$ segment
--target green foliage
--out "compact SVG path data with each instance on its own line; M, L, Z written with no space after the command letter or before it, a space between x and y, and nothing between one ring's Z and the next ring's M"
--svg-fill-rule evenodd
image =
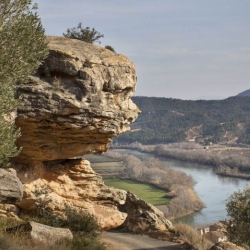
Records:
M197 142L201 141L217 142L226 140L225 134L231 138L239 137L238 142L245 143L250 143L250 118L249 114L250 110L250 97L231 97L224 100L200 100L196 101L167 98L145 97L132 97L133 102L135 103L142 112L134 123L131 124L131 130L114 139L114 143L131 143L137 141L144 144L153 144L177 142L184 141L187 137L186 133L191 128L202 125L200 133L196 139Z
M66 227L70 229L75 232L82 232L85 234L96 236L100 230L100 226L98 223L97 219L91 214L86 211L78 211L75 209L68 206L66 206L65 213L65 218L63 221L63 227Z
M69 205L65 204L64 216L60 216L59 214L53 212L50 208L51 199L49 195L51 190L45 186L40 187L36 189L32 192L36 198L37 207L36 214L40 223L43 223L51 226L60 227L65 227L70 229L75 232L82 232L85 234L90 234L96 236L100 230L100 226L96 218L91 214L86 211L79 211L74 208L70 207Z
M234 193L230 196L228 201L226 205L228 215L230 216L232 220L228 226L227 230L228 232L228 237L230 241L236 244L246 248L249 249L250 247L250 230L249 232L250 224L250 185L249 185L245 187L243 191L238 191Z
M26 0L2 0L0 4L0 88L0 142L0 167L7 167L9 164L9 158L17 155L19 151L17 149L15 145L15 141L20 135L19 131L13 124L18 101L14 99L16 84L24 83L27 80L28 76L36 70L40 64L42 59L46 56L48 51L44 33L39 17L34 11L36 6L30 9L29 6L32 1Z
M82 23L79 23L78 26L70 29L67 29L66 33L63 33L63 36L66 37L75 39L84 41L92 44L96 42L100 43L99 39L105 36L93 28L92 29L89 27L84 28L82 27Z
M109 45L107 45L106 44L105 49L107 49L115 53L116 53L113 47Z

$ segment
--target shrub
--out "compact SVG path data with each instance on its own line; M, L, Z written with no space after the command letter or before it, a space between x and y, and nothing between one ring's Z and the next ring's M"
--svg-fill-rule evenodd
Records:
M116 53L113 47L109 45L107 45L106 44L105 49L107 49L115 53Z
M247 249L250 249L250 233L249 229L250 221L250 206L249 208L250 200L250 185L249 185L245 187L243 191L239 191L235 192L230 196L226 205L228 215L232 218L230 219L232 219L227 228L228 236L229 240L234 243Z
M67 29L66 33L63 33L63 36L66 37L75 39L84 41L92 44L96 42L100 43L99 39L105 36L93 28L91 30L90 27L83 28L82 25L82 23L79 23L78 26L70 29Z
M205 239L199 235L197 231L194 229L185 224L179 223L181 224L177 224L174 229L177 236L178 236L183 240L194 246L195 249L202 250L209 249L212 247L213 243L206 239Z

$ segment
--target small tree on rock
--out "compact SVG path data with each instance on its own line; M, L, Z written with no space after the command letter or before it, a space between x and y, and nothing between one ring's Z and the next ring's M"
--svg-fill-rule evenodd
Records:
M226 205L228 214L231 218L232 219L229 224L227 229L228 233L228 237L230 241L245 248L250 249L250 185L247 185L242 192L240 191L235 192L230 196L228 201Z
M66 33L63 33L63 36L66 37L81 40L92 44L96 42L101 43L99 40L101 38L105 36L93 28L92 29L89 27L84 28L82 27L82 23L79 23L78 26L70 29L67 29Z

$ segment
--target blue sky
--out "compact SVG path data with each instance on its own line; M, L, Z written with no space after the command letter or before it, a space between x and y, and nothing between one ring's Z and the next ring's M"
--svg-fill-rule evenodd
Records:
M236 94L250 88L250 0L244 0L122 0L40 0L38 11L47 35L61 35L68 28L75 27L80 22L85 26L93 27L104 35L99 46L112 45L117 52L125 55L136 64L138 78L137 89L135 95L178 98L183 99L222 99Z

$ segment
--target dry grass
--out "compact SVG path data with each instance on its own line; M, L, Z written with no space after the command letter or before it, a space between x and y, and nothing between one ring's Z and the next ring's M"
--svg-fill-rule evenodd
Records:
M42 250L40 249L47 250L80 250L84 249L93 250L104 250L108 249L106 245L100 241L100 235L95 235L87 233L73 232L73 237L74 237L72 241L67 240L51 244L47 243L37 242L32 241L28 236L22 232L12 233L6 233L5 228L13 227L21 223L15 220L6 218L0 218L0 250Z
M213 245L213 243L206 239L200 236L196 230L192 228L185 224L180 223L175 226L175 231L176 233L181 239L195 247L195 249L201 250L205 250L210 249Z

